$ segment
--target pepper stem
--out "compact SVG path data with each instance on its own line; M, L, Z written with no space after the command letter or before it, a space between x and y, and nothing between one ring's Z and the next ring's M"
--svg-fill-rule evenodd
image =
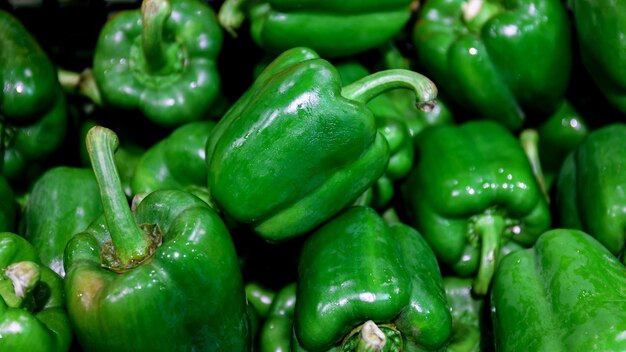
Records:
M345 98L365 103L382 93L397 88L407 88L413 90L416 95L416 104L419 109L429 111L433 108L437 94L437 89L434 83L426 77L414 71L403 69L390 69L371 74L355 82L344 87L341 93Z
M549 202L548 190L546 184L541 166L538 148L539 138L538 132L533 129L526 129L521 132L520 137L520 141L530 163L534 174L540 186L545 198Z
M379 352L384 350L393 351L399 351L403 350L402 345L402 337L400 332L392 324L386 324L378 325L373 321L369 320L354 329L345 339L340 350L343 352Z
M478 271L473 283L473 289L474 293L481 296L486 294L489 288L494 272L500 248L500 239L505 227L505 222L502 216L489 213L480 216L474 223L474 229L476 233L480 238L481 242L481 248L480 263Z
M166 48L163 40L164 24L169 17L172 11L169 0L143 0L141 7L141 13L143 25L141 39L143 52L148 72L155 73L159 73L168 67L168 57Z
M373 321L370 320L363 324L361 329L359 342L356 347L356 352L376 352L381 351L384 347L386 343L386 337L384 334Z
M22 308L25 302L27 297L38 284L41 277L40 268L37 263L30 261L23 261L19 262L13 263L4 270L4 276L10 280L12 288L13 288L11 292L3 292L2 297L8 306L14 308Z
M479 32L484 24L493 16L501 12L501 7L486 0L469 0L462 4L462 11L463 19L468 27L474 31Z
M153 246L153 241L149 234L145 232L136 224L125 195L114 161L114 152L120 144L116 134L109 129L99 126L94 126L87 132L86 143L94 172L99 186L105 220L111 236L115 259L116 263L112 266L123 268L128 268L143 261L152 254Z
M236 31L241 25L245 19L245 15L243 7L247 5L248 0L225 0L219 10L217 17L220 25L234 37L237 37L237 33Z
M101 106L102 102L101 96L92 73L91 69L87 68L80 73L62 69L58 69L57 73L59 82L64 90L71 93L77 92L79 94L87 98L95 104Z

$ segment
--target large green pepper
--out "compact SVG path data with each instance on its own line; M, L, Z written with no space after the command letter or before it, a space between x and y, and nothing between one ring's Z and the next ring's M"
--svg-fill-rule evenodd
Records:
M626 185L626 161L623 156L626 145L626 124L616 123L592 131L583 142L566 159L559 175L557 186L557 203L560 214L561 226L582 230L594 237L615 255L619 256L623 253L626 241L626 235L624 230L626 226L626 195L623 190Z
M270 52L281 52L293 47L308 46L324 57L337 57L354 55L378 47L400 33L410 18L412 0L388 0L383 2L375 0L349 0L345 1L323 0L226 0L219 11L219 20L223 27L232 33L240 26L247 16L250 21L251 37L257 45Z
M132 192L134 194L151 192L158 189L176 189L188 191L204 199L208 198L207 191L207 169L205 153L206 143L216 122L208 121L194 121L179 127L168 136L147 150L136 165L131 182Z
M297 292L294 316L294 330L298 343L305 349L311 351L324 351L338 344L345 351L353 351L357 345L367 346L373 349L355 349L359 351L393 351L436 350L445 345L451 333L452 322L436 257L427 244L416 230L403 224L388 225L372 208L357 206L349 209L327 223L309 237L303 247L298 268Z
M57 274L47 267L40 264L37 254L28 241L14 233L0 231L0 350L5 351L62 352L69 350L72 340L72 331L65 307L65 299L63 289L63 281Z
M131 212L114 166L113 153L117 143L116 135L110 130L97 126L88 132L87 141L96 178L100 187L104 216L96 221L84 232L75 235L66 246L64 261L66 274L65 281L68 312L81 348L91 351L184 350L229 351L249 351L251 342L244 287L233 242L222 220L205 202L186 192L174 190L161 190L150 193Z
M622 112L626 114L626 68L623 63L626 59L626 42L623 35L626 30L626 0L576 0L569 1L572 11L582 62L594 81L611 104Z
M64 142L67 126L66 99L58 80L55 68L47 55L39 45L37 41L19 21L8 12L0 10L0 72L0 83L3 87L0 97L0 140L4 148L2 173L11 181L17 180L31 163L41 160L54 152Z
M511 132L498 123L488 120L476 120L457 126L435 126L421 133L417 140L418 162L404 185L404 196L410 216L441 261L449 266L459 275L465 277L476 274L473 290L477 294L486 294L502 247L511 241L527 246L532 245L540 234L549 228L551 221L550 211L545 197L521 145Z
M12 188L5 178L0 174L0 231L13 231L15 223L18 210L17 204L15 200L15 196Z
M64 277L63 255L66 244L74 234L84 231L92 222L102 214L102 204L100 200L99 189L92 169L60 166L48 170L34 183L21 217L20 232L33 246L37 252L42 263Z
M519 129L529 115L550 115L563 100L569 81L572 59L570 34L571 30L566 9L560 0L428 0L418 14L413 35L418 63L430 74L440 90L455 103L467 110L470 117L492 119L500 122L510 129Z
M220 77L215 63L222 46L222 32L211 8L199 0L144 0L141 10L129 10L118 13L105 24L100 33L94 53L93 73L104 103L114 107L129 109L138 109L153 122L169 128L206 117L220 90Z
M350 204L379 178L385 172L389 158L389 148L386 140L377 130L375 118L365 104L374 97L388 90L402 87L412 89L419 103L428 103L436 97L436 87L424 76L408 70L392 70L375 73L342 88L341 81L335 67L308 48L293 48L280 55L269 65L246 92L217 124L207 143L208 185L212 199L228 216L241 223L249 224L262 238L276 242L306 233Z
M502 258L494 278L491 300L496 350L505 352L513 351L626 351L626 340L623 335L626 330L626 268L596 240L583 232L567 229L555 229L543 234L532 249L516 251Z

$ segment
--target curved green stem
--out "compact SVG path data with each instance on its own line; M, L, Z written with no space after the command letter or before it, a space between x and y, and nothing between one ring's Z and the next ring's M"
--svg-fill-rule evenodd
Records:
M115 259L118 262L114 265L123 268L127 268L144 260L152 254L153 244L151 237L136 224L121 183L114 161L114 152L119 144L118 138L114 132L101 126L94 126L87 132L86 142L93 169L99 186L105 220L111 236Z
M158 73L168 66L168 58L163 40L164 25L171 13L172 9L169 0L144 0L141 5L142 25L143 23L141 39L144 57L148 72L153 73Z
M495 269L500 248L500 240L506 225L504 219L499 215L489 213L479 216L474 224L475 233L479 236L481 244L480 263L478 271L473 283L473 290L476 295L485 295L488 291Z
M389 90L399 88L407 88L413 90L416 96L416 102L419 109L430 111L434 105L434 101L437 95L437 89L434 83L426 77L414 71L402 69L391 69L374 73L344 87L341 93L345 98L358 101L364 104L376 96Z
M225 0L219 10L217 18L220 25L234 37L238 37L236 31L241 25L245 19L245 13L243 8L248 4L248 0Z
M12 290L11 291L3 290L1 297L9 307L16 308L22 308L27 299L26 298L39 283L41 276L40 268L37 263L30 261L14 262L4 270L4 276L10 281Z
M479 32L484 24L491 18L502 11L501 7L486 0L469 0L462 4L462 9L463 19L468 27L475 32Z
M520 141L530 163L534 174L540 186L545 198L549 202L548 192L543 172L541 166L538 148L539 138L538 132L533 129L526 129L521 132L520 137Z

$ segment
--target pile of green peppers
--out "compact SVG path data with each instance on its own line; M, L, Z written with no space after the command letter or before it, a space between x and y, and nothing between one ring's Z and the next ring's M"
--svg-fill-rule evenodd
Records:
M626 0L162 0L28 1L9 0L0 5L0 351L223 351L227 352L626 351Z

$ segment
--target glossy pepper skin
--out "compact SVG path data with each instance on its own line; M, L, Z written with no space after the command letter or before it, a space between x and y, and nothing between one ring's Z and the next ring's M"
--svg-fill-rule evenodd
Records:
M105 105L125 109L139 109L149 120L167 128L173 128L187 122L198 120L208 116L210 109L220 90L220 77L215 63L222 46L222 32L211 8L199 0L144 0L140 10L129 10L118 13L109 20L101 30L94 53L93 73Z
M18 208L13 190L11 186L8 182L4 177L0 175L0 231L13 231L15 224L16 220L16 216L18 212Z
M331 0L318 1L314 0L226 0L219 12L219 21L226 30L233 32L238 28L246 17L250 20L250 31L253 41L268 52L280 53L293 47L307 46L319 53L323 57L342 57L354 55L378 47L400 33L410 17L412 0L390 0L383 2L372 0L349 0L340 2Z
M547 232L540 237L533 248L514 252L503 258L494 278L491 300L496 350L501 351L622 351L626 349L626 341L623 337L626 326L626 269L611 253L592 237L580 231L568 229L556 229Z
M451 332L451 318L437 261L431 249L416 230L403 224L388 225L372 208L357 206L348 209L324 225L309 237L303 247L298 268L297 292L294 316L294 330L298 343L307 351L325 351L335 346L341 346L340 350L348 350L359 344L391 351L412 350L437 350L446 344ZM370 340L361 333L366 329L368 321L385 336L386 343L382 344L381 339Z
M570 25L566 9L560 0L509 0L505 1L483 0L428 0L417 16L413 36L418 62L431 77L443 94L476 118L484 118L498 121L510 129L519 129L528 117L534 115L549 116L558 106L564 97L569 81L571 66L571 54Z
M291 346L291 341L293 333L293 318L295 307L297 287L295 282L284 287L277 292L268 311L267 317L260 331L259 342L259 352L285 352L292 351Z
M349 205L385 172L389 158L389 145L377 129L375 117L365 105L371 98L390 89L403 87L413 90L417 101L426 104L436 97L436 88L427 78L415 72L404 70L381 71L343 87L335 67L308 48L293 48L280 55L263 71L246 93L238 100L218 123L207 142L208 186L212 200L227 216L240 223L247 224L261 237L272 242L278 242L304 234Z
M452 352L479 352L488 348L480 348L486 345L482 336L484 328L482 316L484 313L484 307L488 306L484 298L475 296L472 291L472 287L473 283L471 278L462 278L450 276L443 277L443 283L445 290L453 321L452 326L452 335L449 343L447 347L447 351Z
M40 263L37 253L27 240L17 234L9 232L0 232L0 308L0 350L6 351L63 352L69 350L72 340L72 330L65 308L65 299L62 279L50 269Z
M55 151L64 140L67 127L66 103L65 96L57 79L56 69L37 41L20 22L8 12L0 10L0 83L3 87L0 97L0 142L4 146L2 173L11 183L21 177L30 163L41 160Z
M87 141L103 204L104 216L97 220L85 231L74 236L66 247L64 261L66 271L65 284L69 315L78 341L83 349L93 351L175 350L180 351L200 350L249 351L251 342L244 287L233 242L222 220L205 202L186 192L174 190L161 190L150 193L131 212L114 167L113 154L117 141L115 133L98 125L88 132Z
M207 140L216 123L212 121L194 121L177 128L168 136L147 150L143 155L136 166L131 180L132 194L147 193L160 189L175 189L188 191L201 198L208 200L208 193L206 184L207 178L207 169L205 153Z
M626 225L626 195L621 191L626 184L626 177L624 173L626 162L622 157L626 142L626 124L615 123L592 131L583 142L568 156L563 165L560 172L557 185L557 206L560 216L561 226L582 230L594 237L616 256L622 255L626 240L624 229Z
M501 250L510 241L527 247L533 244L539 235L550 227L551 217L547 201L537 181L524 151L515 136L502 125L490 120L475 120L460 125L438 126L424 131L417 139L418 161L403 187L404 196L409 216L442 262L449 266L459 277L475 276L474 293L482 295L486 293Z
M65 246L74 234L84 231L95 220L102 215L102 206L98 185L93 171L89 168L82 168L59 166L48 170L34 183L21 217L20 232L33 246L38 254L42 264L50 268L62 277L65 276L63 258Z
M569 2L572 10L573 18L583 64L595 82L611 104L622 112L626 114L626 69L623 64L626 59L626 39L623 34L626 30L626 14L624 10L626 2L622 0L613 1L609 0L578 0Z

